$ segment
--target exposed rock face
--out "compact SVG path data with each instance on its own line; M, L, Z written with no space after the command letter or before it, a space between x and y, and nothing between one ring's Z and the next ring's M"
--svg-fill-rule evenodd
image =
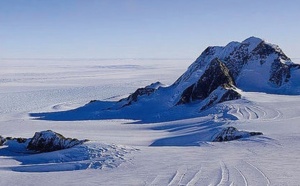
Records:
M6 139L1 136L0 137L0 146L2 146L6 140Z
M289 81L291 77L291 72L294 70L298 70L300 69L300 65L298 64L287 64L277 63L273 63L271 69L271 75L269 81L273 83L275 86L279 87L289 82Z
M32 150L40 152L47 152L59 150L73 147L73 146L81 144L87 141L88 140L80 140L76 139L66 138L60 134L52 131L51 130L47 130L47 131L36 132L34 136L30 141L27 147L28 150Z
M260 132L256 132L238 131L236 128L232 127L228 127L226 128L225 128L218 134L217 135L213 140L213 142L217 142L230 141L248 137L258 135L262 135L262 133Z
M241 95L233 89L226 89L222 87L219 87L209 95L206 99L201 102L201 105L200 110L204 110L210 107L219 103L221 103L227 101L239 99L241 98Z
M236 99L240 99L241 95L235 91L235 83L228 69L223 62L216 58L210 62L210 64L198 81L187 88L183 92L180 99L176 105L187 103L198 100L203 100L209 97L209 102L205 105L208 106L221 102ZM219 91L212 94L217 88L221 89Z
M157 90L159 87L164 86L162 83L158 82L154 83L151 83L153 84L147 86L143 88L139 88L133 93L126 98L120 100L119 102L124 102L123 107L126 106L131 105L132 103L137 101L139 97L146 95L148 96Z
M6 140L10 140L15 141L19 143L25 143L27 140L27 138L20 138L22 137L16 138L10 137L6 137Z

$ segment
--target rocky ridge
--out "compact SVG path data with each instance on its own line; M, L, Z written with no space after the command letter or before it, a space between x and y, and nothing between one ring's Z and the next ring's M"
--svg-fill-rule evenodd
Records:
M148 86L138 89L128 97L119 101L122 107L129 106L140 101L140 98L158 99L171 100L169 105L176 106L186 104L195 103L199 103L199 110L204 110L221 102L233 100L242 98L239 89L246 91L252 91L272 93L295 94L300 94L300 83L296 84L298 75L300 78L300 65L292 62L277 45L271 44L259 38L251 37L241 42L231 42L224 47L218 46L209 47L199 56L195 62L191 64L187 71L183 74L169 87L164 87L160 82L154 83ZM159 98L158 96L163 94L159 91L169 92L170 95ZM159 89L161 86L163 90ZM289 87L296 87L295 89Z
M0 146L7 144L5 143L14 142L19 144L23 144L25 145L27 150L30 150L38 152L48 152L65 149L70 148L77 145L84 144L82 143L89 141L87 140L80 140L73 138L66 138L62 135L53 131L49 130L46 131L36 132L34 136L31 138L15 138L9 137L3 138L5 137L0 136Z
M30 140L28 145L27 148L28 150L32 150L40 152L47 152L59 150L63 149L70 148L76 145L79 145L87 141L88 140L80 140L73 138L75 139L70 138L66 138L62 135L58 133L49 130L46 131L36 132L32 139Z

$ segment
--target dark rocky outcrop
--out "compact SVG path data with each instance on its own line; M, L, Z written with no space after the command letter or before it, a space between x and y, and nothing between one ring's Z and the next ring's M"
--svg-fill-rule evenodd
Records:
M284 83L289 81L290 75L290 67L288 65L278 62L274 62L273 64L272 62L270 73L271 74L270 77L269 81L274 85L277 87L281 86Z
M221 97L218 103L224 102L227 101L239 99L241 98L241 94L240 94L233 89L227 89L226 91Z
M46 131L36 132L34 136L29 142L29 143L27 147L28 150L32 150L40 152L48 152L53 151L70 148L76 145L79 145L87 141L88 140L80 140L76 139L66 138L62 135L58 133L48 130Z
M270 78L269 80L274 86L279 87L284 84L288 82L291 77L291 71L294 70L300 69L300 65L298 64L286 64L279 62L281 61L275 60L273 64L272 62L270 73Z
M228 69L223 62L216 58L211 61L209 66L207 68L204 73L197 82L193 84L184 90L179 101L178 101L177 105L184 104L194 101L199 100L203 100L209 97L211 93L215 91L218 88L222 88L222 93L215 94L210 97L210 103L206 104L209 106L217 100L218 100L218 104L220 102L236 99L240 99L241 95L235 91L235 83Z
M120 100L119 102L124 102L123 106L121 107L127 106L132 104L132 103L137 101L139 97L146 95L148 96L154 92L160 87L164 85L163 84L159 82L155 82L157 83L152 83L152 84L147 86L143 88L139 88L133 93L126 98Z
M202 108L201 106L200 110L204 110L219 103L221 103L227 101L239 99L241 98L241 95L233 89L226 89L222 87L220 88L219 88L209 95L209 97L202 101Z
M5 142L6 140L7 139L1 136L0 137L0 146L2 146Z
M10 141L16 141L18 143L24 143L29 139L25 138L19 138L21 137L17 138L9 137L3 138L5 137L0 136L0 146L2 146L5 142Z
M217 135L213 140L213 142L217 142L230 141L248 137L257 135L261 135L264 133L258 132L254 132L240 131L233 127L226 127L228 128L224 128L221 132L220 131Z

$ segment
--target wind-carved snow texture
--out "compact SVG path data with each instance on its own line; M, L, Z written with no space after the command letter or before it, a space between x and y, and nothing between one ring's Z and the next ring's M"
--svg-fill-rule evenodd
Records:
M185 185L189 186L196 185L221 185L219 186L228 185L246 185L244 186L253 185L271 185L270 178L259 168L255 165L247 161L242 160L236 163L227 162L223 160L218 161L220 162L205 162L199 167L193 167L188 169L187 167L178 167L176 171L167 175L160 175L156 176L153 180L149 182L149 185L160 185L162 184L171 186L180 185Z

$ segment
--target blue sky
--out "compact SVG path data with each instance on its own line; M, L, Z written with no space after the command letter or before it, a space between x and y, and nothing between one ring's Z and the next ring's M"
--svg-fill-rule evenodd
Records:
M0 58L196 58L207 46L216 45L225 45L232 40L241 41L251 36L257 36L279 45L289 57L300 57L300 21L300 2L296 0L283 1L273 0L190 0L186 1L180 0L75 0L0 0Z

